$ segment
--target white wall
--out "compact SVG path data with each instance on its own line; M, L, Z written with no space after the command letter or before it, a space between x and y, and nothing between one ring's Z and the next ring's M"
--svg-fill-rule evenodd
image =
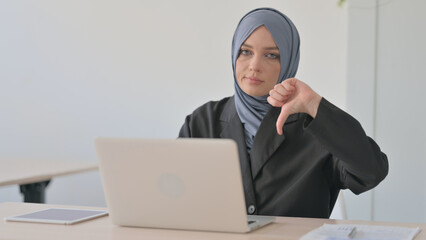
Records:
M43 0L30 1L19 0L2 0L0 4L0 98L0 157L40 158L97 161L92 142L95 136L154 137L176 138L184 117L198 106L209 100L215 100L233 94L233 83L230 50L233 32L240 18L247 12L255 7L268 6L275 7L289 16L298 28L301 36L302 53L298 77L312 86L314 90L344 109L346 98L346 9L337 7L337 0L316 0L234 1L134 1L130 0L118 1L85 0L65 1ZM105 202L98 173L94 172L54 179L47 191L47 203L104 206ZM0 201L20 201L21 197L16 186L0 188Z
M391 167L388 179L376 192L375 217L379 220L385 219L395 221L399 220L410 222L426 222L426 180L425 176L426 166L426 128L424 124L426 120L425 95L426 81L426 32L424 28L426 24L426 16L423 12L426 8L426 2L421 0L412 0L406 1L396 0L391 2L379 1L382 5L379 9L378 35L377 96L377 137L388 154Z
M424 92L426 88L426 71L424 67L426 60L426 33L424 29L426 22L424 11L426 7L426 2L421 0L352 0L350 4L349 11L348 92L347 105L348 111L354 112L356 116L367 128L368 132L373 135L389 158L389 176L365 199L348 197L348 209L360 208L358 212L348 213L349 217L385 221L426 222L426 186L425 169L426 143L425 139L426 131L424 124L426 120L426 110L423 104L426 100Z

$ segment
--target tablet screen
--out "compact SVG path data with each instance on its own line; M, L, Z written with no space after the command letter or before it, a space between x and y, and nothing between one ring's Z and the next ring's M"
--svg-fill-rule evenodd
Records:
M67 224L71 224L91 219L98 217L108 215L107 211L90 210L74 209L51 208L44 210L38 211L16 216L11 217L4 219L7 221L18 221L31 222L50 223Z

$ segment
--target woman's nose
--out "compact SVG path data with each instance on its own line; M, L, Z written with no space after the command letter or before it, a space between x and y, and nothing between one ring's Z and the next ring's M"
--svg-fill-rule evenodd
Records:
M260 57L256 56L254 56L250 59L249 68L250 71L259 72L261 71L261 61Z

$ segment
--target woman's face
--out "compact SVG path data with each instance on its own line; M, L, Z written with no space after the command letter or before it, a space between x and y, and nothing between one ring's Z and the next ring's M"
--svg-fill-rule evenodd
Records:
M236 61L235 74L239 85L242 90L249 95L258 97L267 95L272 88L276 85L279 77L281 67L280 62L280 55L278 47L276 45L272 36L265 26L261 26L254 31L252 33L241 46L239 55Z

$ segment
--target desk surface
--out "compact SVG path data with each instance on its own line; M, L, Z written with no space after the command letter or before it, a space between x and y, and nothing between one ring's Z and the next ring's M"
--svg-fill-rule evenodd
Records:
M0 158L0 186L12 185L19 184L19 185L49 180L54 177L96 170L98 167L97 163L94 163L78 161L43 160L29 159L28 160L22 159L4 159Z
M426 233L425 235L426 224L377 222L337 220L300 218L278 217L274 223L248 234L219 233L213 232L187 231L157 229L120 227L112 224L109 217L103 217L73 225L62 225L33 223L11 222L7 222L3 220L6 217L22 214L32 211L40 210L52 207L80 208L87 209L98 209L105 210L102 208L67 206L60 206L41 204L19 203L0 203L0 239L41 239L45 240L54 239L118 239L122 240L133 239L198 239L221 239L225 240L229 239L236 240L245 239L249 240L288 239L298 239L308 232L320 226L325 223L337 223L375 225L412 227L420 227L422 230L415 240L426 240Z

